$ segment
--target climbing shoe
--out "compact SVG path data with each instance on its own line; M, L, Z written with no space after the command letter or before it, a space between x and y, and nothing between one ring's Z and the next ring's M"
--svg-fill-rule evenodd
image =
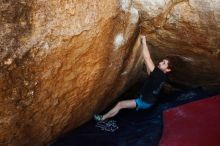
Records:
M102 115L94 114L93 118L94 118L95 121L101 121L103 117Z

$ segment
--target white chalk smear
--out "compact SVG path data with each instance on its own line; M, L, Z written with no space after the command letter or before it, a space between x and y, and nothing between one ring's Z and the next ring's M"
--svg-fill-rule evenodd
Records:
M138 21L139 17L138 10L133 7L131 7L130 12L131 14L130 19L131 23L136 24Z
M182 57L185 61L192 62L194 61L193 58L187 57Z
M124 38L122 33L119 34L115 37L114 44L115 49L113 50L116 50L120 48L124 43Z
M121 73L122 76L128 74L128 72L127 71L123 71L125 72Z
M122 10L124 11L128 11L130 8L131 4L131 0L119 0L120 5Z

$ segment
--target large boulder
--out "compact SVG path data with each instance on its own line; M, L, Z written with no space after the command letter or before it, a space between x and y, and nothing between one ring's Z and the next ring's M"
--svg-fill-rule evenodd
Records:
M210 0L206 1L202 0L135 0L133 1L135 8L139 9L141 20L141 27L142 33L146 34L148 42L157 49L152 50L154 58L157 60L162 58L168 55L180 55L186 61L188 65L182 70L183 72L174 78L179 82L188 85L196 86L205 85L205 86L220 85L220 0Z
M0 2L0 36L1 40L0 47L1 52L0 57L1 62L0 71L0 137L0 144L13 146L26 145L45 145L59 135L71 129L76 127L89 120L95 112L99 112L107 106L114 99L137 80L141 69L143 60L140 56L140 50L135 43L138 33L138 22L139 18L138 11L128 2L114 0L108 1L92 0L77 1L65 0L9 0Z

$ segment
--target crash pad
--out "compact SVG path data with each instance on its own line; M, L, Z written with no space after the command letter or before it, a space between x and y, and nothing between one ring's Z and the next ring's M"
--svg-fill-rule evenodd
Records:
M160 141L159 146L219 146L220 144L220 95L215 96L186 104L173 108L164 111L163 113L164 125L162 137Z

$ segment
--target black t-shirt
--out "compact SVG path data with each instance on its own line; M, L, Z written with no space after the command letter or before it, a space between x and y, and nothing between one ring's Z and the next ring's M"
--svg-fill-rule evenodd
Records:
M143 87L141 89L142 100L145 102L153 104L156 102L158 98L156 97L158 96L161 89L167 80L167 75L161 71L158 67L155 67L153 71L150 73L149 77L144 83Z

